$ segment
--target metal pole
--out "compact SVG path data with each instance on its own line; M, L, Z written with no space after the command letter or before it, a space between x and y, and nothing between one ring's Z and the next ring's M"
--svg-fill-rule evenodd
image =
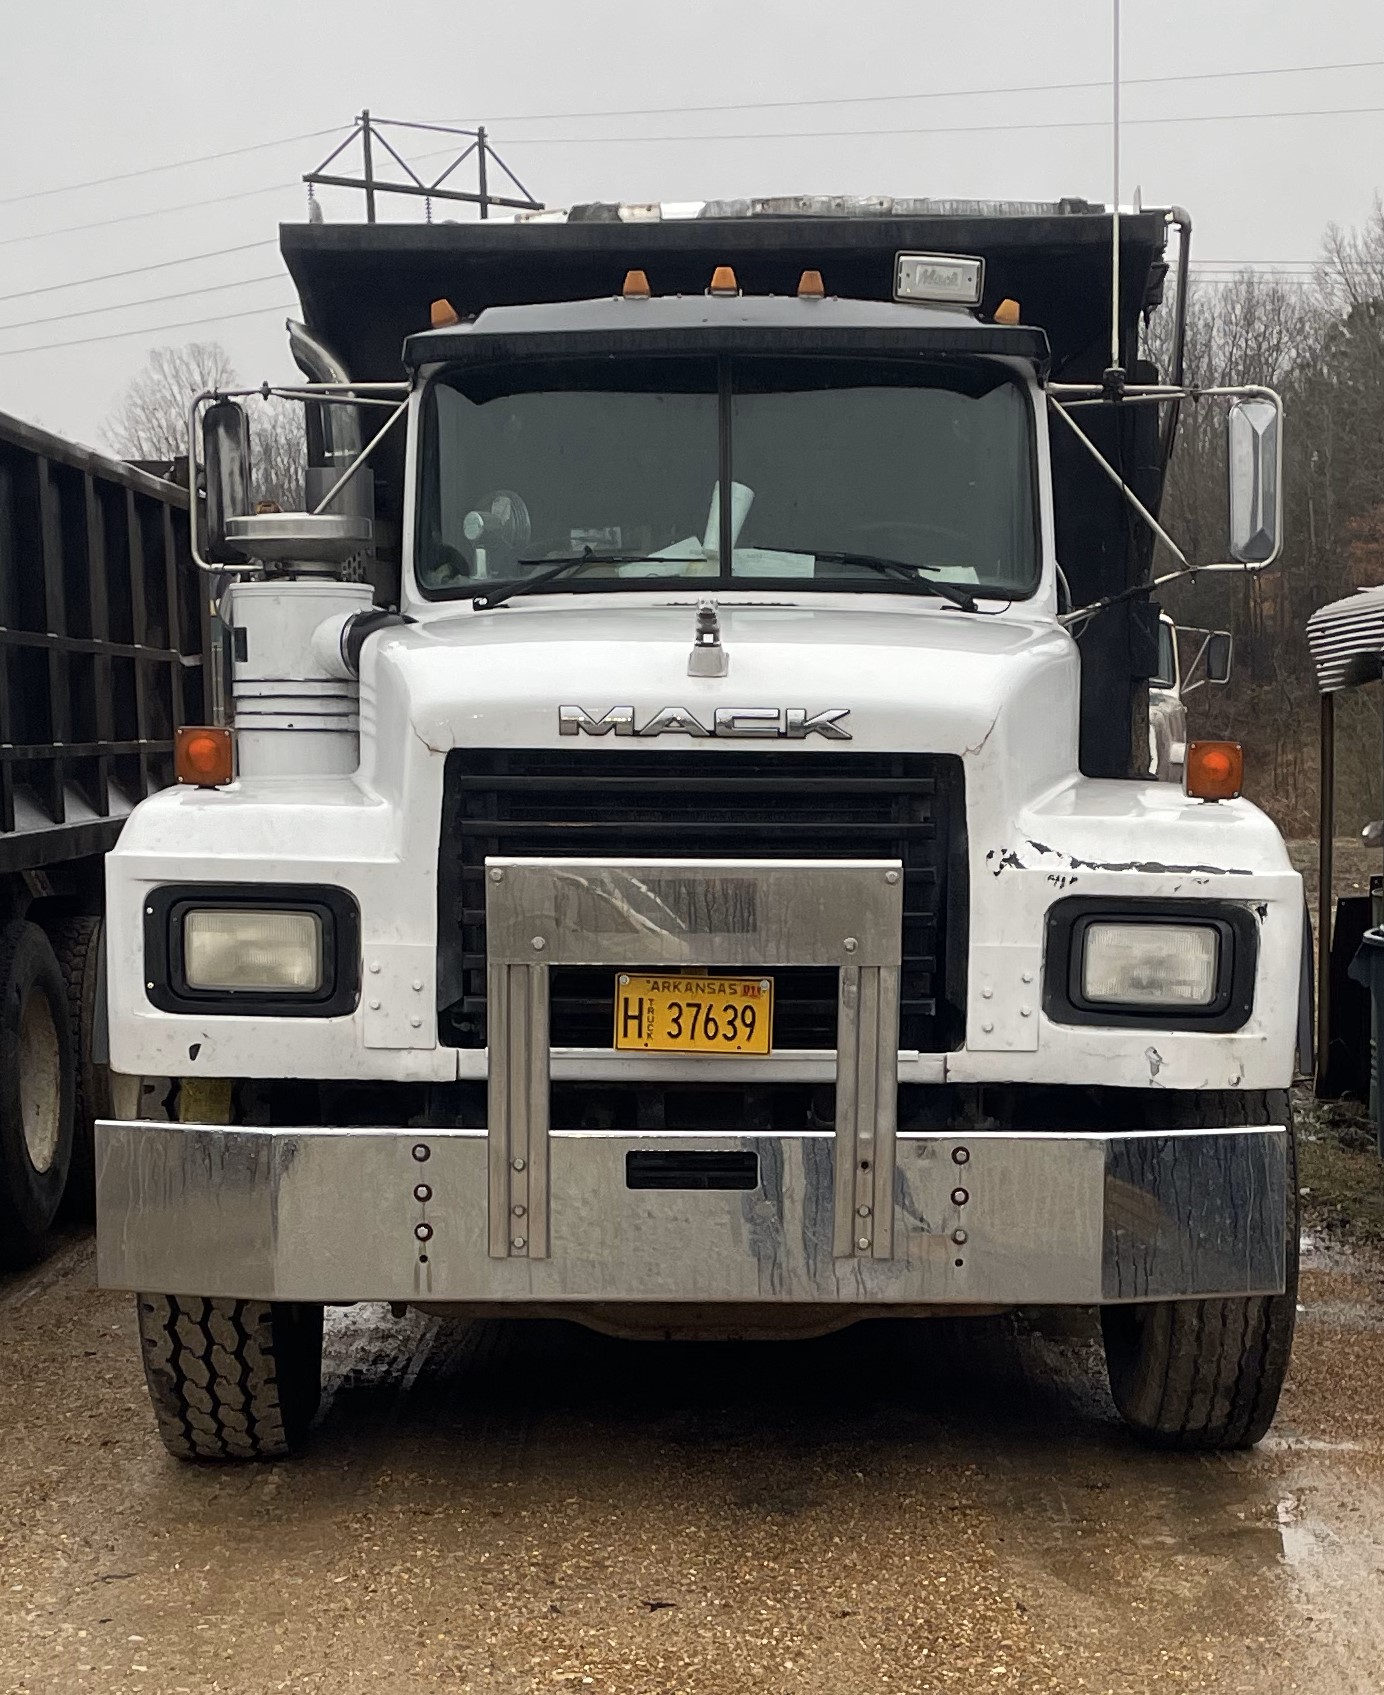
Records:
M1111 369L1121 368L1120 335L1120 26L1120 0L1113 0L1113 64L1112 85L1113 173L1112 198L1112 266Z
M1319 759L1319 882L1317 922L1317 1003L1316 1080L1319 1088L1327 1072L1330 1011L1330 958L1333 903L1334 853L1334 693L1325 693L1321 700Z
M365 185L367 222L371 224L376 223L376 206L372 162L372 133L369 109L364 109L360 116L363 135L363 170Z
M489 205L487 175L487 133L483 125L477 129L479 215L482 220L489 218Z

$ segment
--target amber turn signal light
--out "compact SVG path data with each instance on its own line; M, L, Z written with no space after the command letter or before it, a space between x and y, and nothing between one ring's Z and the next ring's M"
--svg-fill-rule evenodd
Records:
M214 787L231 782L233 775L233 748L231 730L222 727L184 726L177 729L175 736L174 761L176 778L180 783L202 787Z
M727 265L719 265L714 268L708 292L712 295L734 296L740 293L734 269Z
M1012 299L1007 298L1000 301L995 310L993 317L993 322L1004 325L1017 325L1020 320L1020 307L1018 302Z
M802 271L797 290L799 298L824 298L825 294L824 282L820 271L812 269Z
M1243 746L1237 742L1214 740L1194 740L1187 745L1183 788L1189 796L1206 800L1219 800L1235 798L1242 792L1244 765Z
M646 272L641 269L630 269L626 273L621 294L626 298L650 298L651 291Z
M430 323L432 328L436 329L448 327L456 324L460 321L458 313L449 300L443 298L432 301L430 308Z

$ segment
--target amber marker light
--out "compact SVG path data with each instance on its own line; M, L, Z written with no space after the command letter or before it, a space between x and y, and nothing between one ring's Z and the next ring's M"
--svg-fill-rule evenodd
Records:
M814 269L807 269L802 272L798 286L797 293L800 298L825 298L825 289L821 272Z
M1184 788L1189 796L1206 800L1220 800L1236 798L1243 790L1244 754L1242 745L1235 741L1195 740L1188 744L1185 763Z
M631 269L626 272L622 290L623 297L627 299L648 299L651 295L651 288L645 271L641 269Z
M712 295L723 296L734 296L740 293L734 269L727 265L719 265L714 268L708 292Z
M430 323L432 328L437 329L453 326L460 321L459 315L452 303L444 298L432 301L430 308Z
M1006 298L1001 301L996 308L993 317L995 323L1005 325L1017 325L1020 321L1020 307L1018 302L1012 299Z
M177 782L206 788L219 786L231 782L233 775L233 750L231 730L222 727L182 726L175 732L174 763Z

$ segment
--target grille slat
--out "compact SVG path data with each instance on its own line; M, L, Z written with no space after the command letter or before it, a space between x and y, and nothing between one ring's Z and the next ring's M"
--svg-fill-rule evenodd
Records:
M573 857L689 856L723 858L897 858L904 863L904 954L901 973L901 1045L929 1052L959 1047L963 1032L967 888L962 765L955 756L838 751L786 753L717 748L700 752L637 749L453 750L447 757L439 870L439 1020L444 1042L473 1049L485 1044L485 860L487 855ZM835 1044L837 973L819 968L775 968L775 1049L823 1048ZM553 1045L605 1048L611 1045L613 974L609 969L555 968L550 989Z

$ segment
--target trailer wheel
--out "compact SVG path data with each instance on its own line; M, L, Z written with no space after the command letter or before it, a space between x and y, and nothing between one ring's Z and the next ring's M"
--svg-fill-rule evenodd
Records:
M65 983L59 964L43 931L30 922L17 921L0 928L0 1262L20 1265L38 1256L61 1203L72 1159L75 1082Z
M320 1305L141 1294L136 1299L146 1378L161 1437L169 1453L182 1460L266 1460L284 1457L301 1447L320 1398L323 1309Z
M1290 1357L1295 1324L1299 1269L1299 1203L1294 1130L1286 1091L1245 1096L1245 1123L1286 1123L1288 1127L1288 1215L1285 1221L1286 1281L1282 1295L1157 1302L1102 1308L1101 1319L1110 1389L1122 1418L1141 1439L1157 1447L1180 1449L1234 1449L1251 1447L1265 1435L1274 1417Z

